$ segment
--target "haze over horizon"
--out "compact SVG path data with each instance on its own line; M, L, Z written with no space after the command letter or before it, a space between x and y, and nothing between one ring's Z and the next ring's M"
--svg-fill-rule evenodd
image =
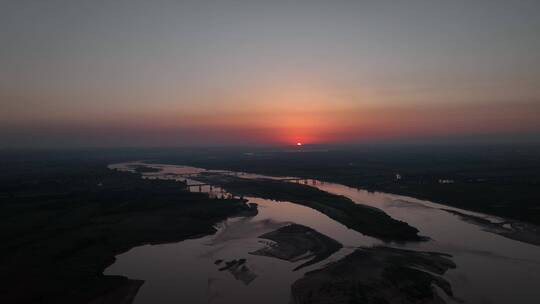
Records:
M0 147L134 146L292 144L360 143L378 141L436 140L452 139L458 142L467 140L538 141L540 129L540 2L535 1L289 1L27 1L2 1L0 12L0 42Z

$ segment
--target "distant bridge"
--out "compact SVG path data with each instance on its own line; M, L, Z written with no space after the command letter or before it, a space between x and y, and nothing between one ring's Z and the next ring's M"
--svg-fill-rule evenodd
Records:
M284 178L278 180L292 182L297 183L306 184L310 184L314 185L322 183L321 182L315 179L299 178Z

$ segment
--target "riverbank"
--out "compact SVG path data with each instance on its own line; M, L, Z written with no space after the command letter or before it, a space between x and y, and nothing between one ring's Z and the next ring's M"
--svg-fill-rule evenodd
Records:
M514 240L538 246L540 246L540 227L536 225L518 221L512 221L494 222L482 217L472 215L449 209L441 209L459 217L463 220L481 227L486 231Z
M394 219L379 209L355 203L346 197L333 194L305 185L270 179L248 179L229 175L210 173L200 174L196 179L225 188L230 192L239 196L253 196L280 201L288 201L312 208L322 213L346 226L363 234L384 240L401 242L408 241L420 241L424 239L418 235L418 230L404 222Z
M174 242L215 233L215 224L229 217L239 214L257 213L255 208L238 199L210 199L206 194L189 192L180 182L142 179L139 174L114 171L107 168L106 163L82 162L76 163L58 163L51 167L45 167L40 163L24 163L16 177L5 176L1 185L2 196L0 233L3 241L0 245L2 283L0 291L2 301L8 303L46 302L51 303L130 303L143 282L119 276L109 277L102 274L104 269L115 261L115 256L136 246Z

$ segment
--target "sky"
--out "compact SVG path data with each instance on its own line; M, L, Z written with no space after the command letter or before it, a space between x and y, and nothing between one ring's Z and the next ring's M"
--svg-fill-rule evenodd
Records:
M411 1L317 1L204 1L0 0L0 147L243 145L353 143L451 138L516 140L534 140L540 137L540 1L501 0Z

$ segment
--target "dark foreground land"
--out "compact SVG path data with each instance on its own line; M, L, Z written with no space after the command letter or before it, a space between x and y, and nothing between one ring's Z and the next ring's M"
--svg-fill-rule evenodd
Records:
M306 206L315 209L342 224L363 234L388 241L419 241L423 239L418 234L418 230L404 222L394 219L379 209L355 203L346 197L329 193L310 186L271 179L249 179L219 174L203 174L196 179L226 188L230 192L238 195L253 196L282 201L288 201Z
M412 251L385 247L375 247L358 249L346 257L319 270L309 272L302 278L294 283L292 287L292 303L299 304L317 304L382 303L396 303L405 304L420 303L424 304L433 303L441 304L446 302L433 290L432 285L439 287L447 296L452 296L452 290L450 284L441 277L448 269L457 267L447 256L436 253Z
M103 276L102 271L113 262L116 255L138 245L174 242L215 232L213 225L230 216L241 213L257 212L240 200L223 200L209 199L206 195L188 192L182 184L170 181L142 180L138 174L117 172L107 169L106 163L80 160L76 161L29 161L8 163L2 168L0 184L0 261L0 303L130 303L143 282L118 276Z

